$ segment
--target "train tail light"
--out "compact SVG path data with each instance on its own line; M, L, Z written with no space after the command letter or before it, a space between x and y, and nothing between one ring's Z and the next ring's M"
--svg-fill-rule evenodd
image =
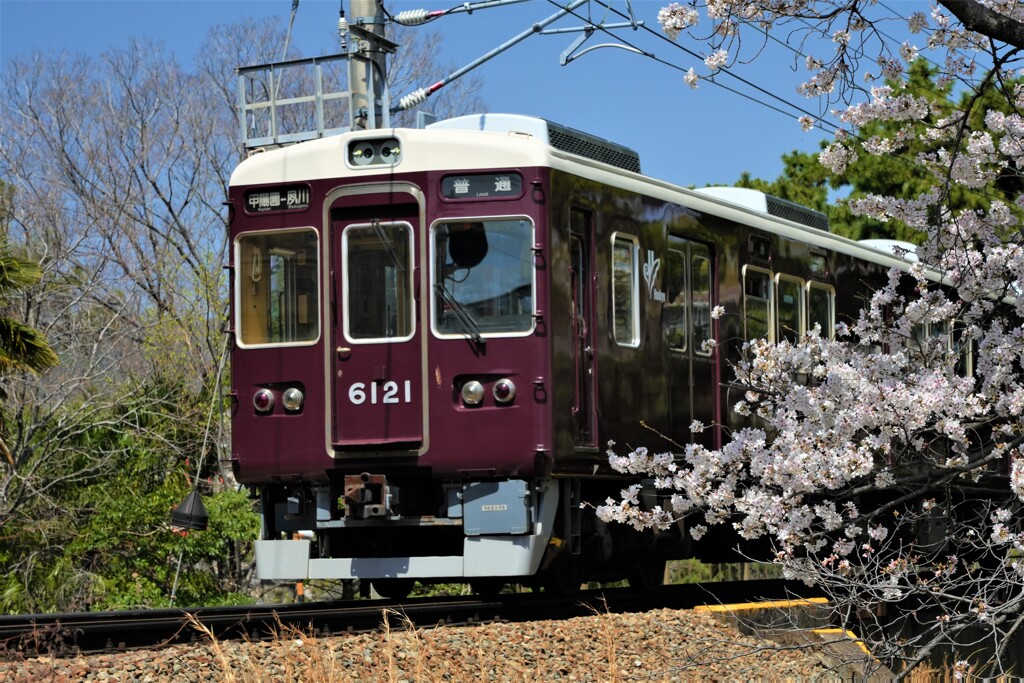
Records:
M256 410L261 413L266 413L272 410L275 402L273 392L265 388L257 390L253 397L253 404Z
M516 392L516 388L511 379L505 378L497 381L493 387L493 393L495 400L499 403L505 404L509 403L514 399Z

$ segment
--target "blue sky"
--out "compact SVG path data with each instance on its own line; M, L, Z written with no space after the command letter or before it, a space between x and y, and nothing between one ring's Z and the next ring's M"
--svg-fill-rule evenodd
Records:
M704 82L696 91L683 84L683 72L692 65L700 75L708 73L702 62L661 38L655 15L668 0L632 0L633 13L653 31L618 29L618 36L679 68L667 66L620 48L599 48L561 67L558 58L578 34L534 35L487 62L475 72L484 80L482 95L490 111L540 116L623 144L639 151L644 173L683 185L732 184L743 171L771 180L782 171L781 154L794 149L813 150L830 135L820 131L802 132L795 109L783 115L753 100ZM132 38L160 41L186 64L195 54L210 27L247 18L288 20L292 0L0 0L0 56L4 65L11 58L55 50L96 54L111 46L124 46ZM457 68L474 60L558 11L549 0L531 0L508 6L450 15L419 29L440 31L444 38L444 56ZM797 106L816 113L818 104L794 93L802 75L796 68L794 53L771 42L755 63L736 66L734 73ZM300 0L291 41L306 56L337 53L338 0ZM399 0L388 4L393 12L415 8L444 9L463 3ZM928 7L918 0L889 0L882 11L892 16ZM722 76L722 82L745 91L757 100L770 101L769 96ZM548 28L580 27L581 20L568 16ZM616 42L611 37L594 34L583 47ZM599 19L605 9L593 4L590 15ZM681 45L700 53L702 45L681 41ZM613 8L626 12L625 0L614 0ZM423 87L448 75L440 72ZM393 100L407 93L392 93Z

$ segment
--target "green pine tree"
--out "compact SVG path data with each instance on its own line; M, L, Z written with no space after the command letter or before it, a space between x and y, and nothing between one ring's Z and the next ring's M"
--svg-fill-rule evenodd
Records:
M829 191L840 193L845 199L858 199L873 195L914 198L933 188L940 188L940 199L945 207L956 209L986 208L994 198L1011 205L1024 189L1024 181L1017 169L1011 169L992 187L977 191L947 182L916 161L919 155L928 155L945 143L925 142L915 135L910 137L902 149L887 155L871 155L861 152L843 174L834 174L817 162L817 153L796 151L783 155L784 168L781 176L773 181L752 178L745 172L736 185L759 190L825 212L829 217L833 232L854 239L884 238L920 243L925 235L898 221L881 222L874 219L854 215L846 203L828 204ZM916 97L923 97L933 104L928 120L917 124L916 129L923 131L926 123L933 123L940 118L961 116L967 111L970 131L984 131L984 114L990 110L1006 110L1008 100L1004 91L1013 89L1014 83L990 82L978 97L965 95L954 101L951 84L938 84L935 69L921 58L910 66L906 92ZM855 131L860 139L892 139L901 122L883 121L870 123Z

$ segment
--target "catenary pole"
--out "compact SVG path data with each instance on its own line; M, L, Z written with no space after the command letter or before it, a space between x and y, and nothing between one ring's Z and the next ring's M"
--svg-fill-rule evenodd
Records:
M383 107L379 105L381 95L385 92L387 73L386 54L376 42L363 41L353 35L350 39L359 40L358 53L366 59L349 58L349 81L352 98L353 115L352 120L354 129L370 129L385 126ZM358 26L381 38L385 37L385 22L383 10L379 0L351 0L349 24Z

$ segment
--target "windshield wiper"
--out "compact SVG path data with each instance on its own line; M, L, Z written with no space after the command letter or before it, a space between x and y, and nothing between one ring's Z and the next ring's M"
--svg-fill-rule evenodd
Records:
M461 325L465 333L479 346L484 346L485 340L482 336L479 328L475 321L462 305L449 290L445 287L443 283L435 283L434 288L437 293L445 303L449 305L456 318Z
M378 240L391 259L397 271L401 273L405 273L405 268L401 259L395 249L391 239L386 235L379 219L376 218L372 220L371 226Z

